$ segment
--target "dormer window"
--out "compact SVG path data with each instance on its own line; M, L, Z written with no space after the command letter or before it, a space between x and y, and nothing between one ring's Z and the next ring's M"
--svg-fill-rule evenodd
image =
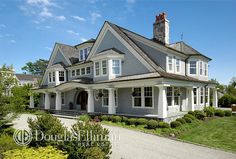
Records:
M173 57L172 56L168 56L168 66L167 64L168 68L168 71L172 72L173 70Z
M120 75L121 73L121 60L112 60L112 73L115 75Z
M80 50L79 55L80 62L81 61L87 60L85 59L87 58L90 51L90 47L86 48L84 48Z
M179 74L180 70L180 59L176 59L176 72L178 72Z

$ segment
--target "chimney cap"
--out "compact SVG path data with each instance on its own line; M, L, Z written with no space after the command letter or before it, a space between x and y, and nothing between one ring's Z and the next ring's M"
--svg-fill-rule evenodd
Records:
M166 20L167 14L164 12L163 12L158 15L156 15L156 22L159 22L163 20Z

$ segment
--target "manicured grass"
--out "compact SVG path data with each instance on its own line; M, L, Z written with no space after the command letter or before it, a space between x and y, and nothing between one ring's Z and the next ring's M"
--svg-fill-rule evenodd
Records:
M184 140L209 146L219 148L236 152L236 116L231 116L233 117L228 117L216 118L206 121L201 124L200 125L193 128L188 131L182 132L177 136L180 139Z

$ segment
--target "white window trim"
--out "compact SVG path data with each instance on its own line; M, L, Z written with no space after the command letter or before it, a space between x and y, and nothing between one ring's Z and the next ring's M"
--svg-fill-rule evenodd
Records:
M86 75L90 75L91 73L91 68L92 67L89 66L85 67L85 73ZM87 73L87 68L90 68L90 73Z
M100 77L101 75L101 71L100 73L101 70L100 65L100 61L95 61L94 64L94 77ZM99 72L98 76L96 73L96 63L98 63L98 67L99 66L98 68Z
M55 71L49 71L48 73L48 83L52 84L53 83L55 83L56 79ZM55 78L55 80L53 80L53 75ZM51 77L49 75L50 73L51 75ZM51 82L50 81L49 77L50 79L51 78ZM65 79L64 78L64 80L65 80Z
M58 75L59 75L58 79L59 78L58 80L61 82L65 82L66 80L66 75L65 71L59 71ZM62 81L60 81L60 76L61 78L60 73L60 72L64 72L64 80Z
M121 70L122 72L122 64L121 66L122 62L121 64L121 59L111 59L112 64L111 65L111 69L110 67L112 75L120 76L122 74ZM118 60L119 62L119 74L114 74L113 71L113 60Z
M181 59L177 58L175 60L175 72L177 73L181 73ZM179 71L177 71L177 60L179 60Z
M134 98L136 98L132 96L132 108L136 108L134 109L138 108L139 110L139 108L144 109L154 109L154 97L155 95L154 94L155 90L154 92L154 87L152 86L144 86L147 87L151 87L152 89L152 107L146 107L145 104L144 87L133 87L132 90L133 93L134 89L135 88L141 88L141 107L135 106L134 105Z
M118 105L118 89L113 90L116 92L116 97L115 97L117 101L117 104L115 106L117 109ZM103 97L104 98L102 95L102 107L108 107L108 105L104 105ZM108 104L109 102L109 91L107 89L108 93ZM104 90L103 88L102 92L103 94L103 90Z
M81 76L81 69L79 68L74 70L76 70L76 76ZM77 70L79 70L79 74L77 74Z
M204 64L204 76L208 77L208 67L209 67L207 62L205 63Z
M102 77L107 76L108 72L108 60L106 59L101 59L103 60L95 61L94 60L94 77ZM102 61L106 61L106 67L107 71L106 74L103 74L102 65ZM98 67L99 65L99 75L96 75L96 65L95 64L98 63L99 63Z
M189 60L189 64L188 69L190 71L187 73L191 76L197 76L198 74L198 64L197 60ZM192 62L196 62L196 74L191 74L190 69L191 69L190 64Z
M178 96L179 104L179 105L175 105L174 102L175 95L174 94L174 88L178 88L180 92L180 87L177 87L171 86L172 90L172 99L171 97L172 101L171 99L171 105L170 106L166 105L169 107L180 107L181 103L180 105L181 102L180 96ZM167 94L166 95L167 97Z
M173 73L174 71L174 62L173 64L174 60L174 57L172 55L168 55L167 58L167 68L168 72L169 72ZM171 57L172 58L171 62L172 60L172 70L170 70L169 63L169 58Z
M101 60L100 63L100 70L101 76L107 76L108 68L108 60ZM103 73L103 69L102 62L105 61L106 63L106 74Z
M72 70L71 71L71 77L75 77L76 75L76 70L74 69ZM74 76L72 72L74 71L74 73L75 71Z
M82 76L86 75L86 67L84 67L80 69L80 76ZM84 69L84 74L82 74L82 69Z
M205 88L203 87L199 87L199 105L202 106L204 105L205 101ZM201 97L203 96L203 102L201 104ZM203 94L202 96L201 94L203 88Z
M203 61L199 61L199 76L204 76L204 72L205 73L203 68L204 62ZM202 73L201 75L201 71L202 69Z

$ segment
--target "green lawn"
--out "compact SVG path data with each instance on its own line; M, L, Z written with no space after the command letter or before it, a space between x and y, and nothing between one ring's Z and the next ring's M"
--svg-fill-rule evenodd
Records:
M217 118L207 121L204 122L198 126L195 127L187 131L181 133L178 137L180 139L188 141L195 143L203 144L208 146L215 147L219 148L236 152L236 116L231 116L233 117L227 117Z

